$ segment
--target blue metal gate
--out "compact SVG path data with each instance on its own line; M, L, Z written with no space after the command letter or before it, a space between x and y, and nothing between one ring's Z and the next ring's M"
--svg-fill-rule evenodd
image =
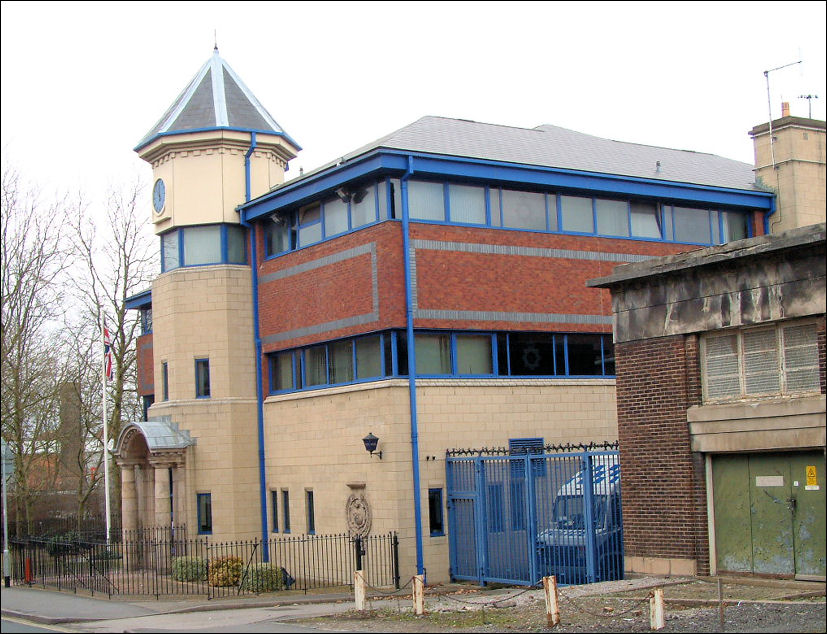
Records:
M451 574L454 579L533 586L544 576L555 575L560 584L578 584L623 578L623 558L619 460L617 451L583 451L570 453L523 453L519 455L481 455L467 456L447 455L446 466Z

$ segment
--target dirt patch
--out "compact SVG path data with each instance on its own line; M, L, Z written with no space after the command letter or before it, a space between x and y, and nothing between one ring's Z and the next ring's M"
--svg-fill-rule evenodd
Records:
M648 594L652 587L663 587L666 601L666 626L661 632L824 632L826 625L822 583L819 597L808 597L795 601L781 599L792 594L813 595L813 588L784 585L757 585L728 582L722 585L725 602L723 627L720 620L717 583L693 579L664 580L651 579L560 588L561 625L553 631L562 632L649 632ZM426 615L418 617L412 614L410 596L375 598L369 602L370 610L364 613L353 611L334 617L301 621L326 629L369 632L548 632L542 591L534 589L501 589L493 591L470 587L459 592L426 594Z

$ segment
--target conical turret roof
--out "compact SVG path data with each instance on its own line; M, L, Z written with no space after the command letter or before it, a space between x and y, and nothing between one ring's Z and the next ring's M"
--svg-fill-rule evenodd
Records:
M298 145L289 137L227 63L219 54L216 46L212 56L201 68L161 118L134 148L138 151L159 136L214 129L244 130L283 136L299 150Z

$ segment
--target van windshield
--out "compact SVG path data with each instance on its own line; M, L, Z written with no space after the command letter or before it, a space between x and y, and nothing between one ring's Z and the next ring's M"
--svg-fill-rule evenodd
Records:
M585 527L583 509L583 496L558 496L554 503L553 511L554 527L562 529L576 529L583 530ZM605 519L610 496L596 495L593 498L593 519L595 527L602 527Z

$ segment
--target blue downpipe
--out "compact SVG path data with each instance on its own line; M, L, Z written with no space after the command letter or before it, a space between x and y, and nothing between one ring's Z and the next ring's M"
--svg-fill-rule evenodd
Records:
M771 200L771 207L769 212L764 215L763 223L764 225L764 234L769 236L770 232L770 218L777 210L777 197L773 196Z
M252 278L253 315L256 369L257 423L258 433L258 443L262 544L262 556L264 562L269 562L269 554L266 487L265 454L264 422L263 409L263 389L262 348L260 332L258 290L258 266L256 232L255 226L244 220L243 211L241 217L241 224L249 229L250 245L250 255ZM251 132L251 145L245 156L245 202L249 202L251 198L251 187L250 158L257 145L255 132Z
M408 362L408 372L411 430L411 445L413 488L415 521L416 557L417 575L424 575L422 524L418 439L418 429L415 370L416 366L413 305L411 268L410 263L410 232L408 198L408 179L413 173L413 156L408 156L408 170L401 179L404 268L406 301L406 319Z

